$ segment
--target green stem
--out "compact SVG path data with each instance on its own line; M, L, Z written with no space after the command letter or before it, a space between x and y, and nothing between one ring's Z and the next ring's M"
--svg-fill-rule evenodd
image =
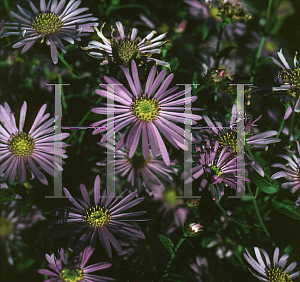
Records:
M256 65L257 63L257 62L260 57L261 52L263 47L263 45L265 41L265 37L264 34L261 38L260 44L258 50L257 49L256 60Z
M63 87L61 87L62 100L63 108L64 108L66 115L67 113L67 104L65 99L64 90L63 92ZM58 73L58 80L59 84L62 84L62 77L60 73Z
M266 24L266 30L268 30L269 24L269 22L271 10L273 0L269 0L268 3L267 13Z
M73 76L79 79L81 78L79 76L75 74L75 72L71 66L66 62L62 54L58 52L57 53L59 58L62 62L67 68L68 69L72 72Z
M256 199L257 198L253 197L253 194L250 187L250 184L247 182L246 184L250 194L253 198L253 204L258 218L261 225L261 226L268 237L270 237L270 235L262 219L257 205Z
M176 253L183 242L185 241L186 237L184 234L180 239L179 241L175 247L174 251L171 256L171 257L163 274L163 277L166 277L168 271L171 266L172 262L175 257Z
M78 125L78 127L82 125L83 123L88 117L92 111L91 112L91 108L81 120ZM75 135L76 135L77 131L78 130L74 130L67 140L66 143L68 144ZM97 101L96 104L100 102L101 102L102 98L101 96Z
M221 40L222 34L224 30L223 22L220 27L220 29L218 35L217 43L216 48L216 55L215 68L217 69L219 67L219 63L220 59L219 56L219 52Z
M285 121L285 119L282 120L277 136L275 137L278 138L279 138L281 132L283 128ZM285 106L285 113L287 109L290 103L291 102L287 102ZM275 142L274 145L275 147Z

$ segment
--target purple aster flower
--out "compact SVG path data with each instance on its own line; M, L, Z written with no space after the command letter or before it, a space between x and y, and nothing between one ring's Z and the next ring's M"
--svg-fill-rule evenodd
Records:
M242 180L247 181L250 180L242 176L236 174L242 173L242 169L238 169L237 166L238 157L232 158L232 149L227 145L222 148L220 154L217 154L219 147L219 141L215 141L214 147L211 146L210 141L207 141L207 145L203 148L196 145L196 151L198 152L197 159L199 158L199 165L193 168L192 169L192 177L188 177L185 183L189 183L198 178L201 177L200 189L198 190L202 191L208 184L212 186L213 190L214 198L218 203L219 199L219 192L223 197L224 193L224 189L222 183L232 188L237 190L237 184L240 188L242 185ZM184 175L182 173L182 178Z
M273 87L273 91L280 91L280 93L284 93L287 99L286 101L291 101L295 104L294 109L295 112L300 112L300 70L299 65L297 59L297 51L294 58L294 68L290 67L285 58L282 52L281 48L277 54L280 60L280 61L272 57L270 57L275 64L282 70L278 73L276 79L275 77L275 82L279 82L281 85L278 87ZM285 120L289 117L292 112L292 108L290 104L285 115Z
M4 33L1 37L12 35L18 35L20 36L12 47L17 48L23 47L21 52L22 54L28 51L37 40L41 39L43 43L45 39L46 44L50 46L52 60L55 65L58 61L57 46L65 53L66 49L61 41L62 38L72 44L76 41L81 41L81 36L87 36L91 32L93 32L93 27L98 24L91 23L99 19L91 16L93 14L78 15L88 10L88 8L78 8L82 1L70 0L64 9L64 6L67 0L56 1L58 0L50 0L46 6L45 0L40 0L40 9L37 9L33 3L29 1L32 11L24 9L17 5L21 15L11 11L12 16L16 18L19 22L5 24L5 28L13 30Z
M100 31L95 27L98 35L101 39L101 42L95 41L90 41L87 47L81 48L85 50L96 49L100 52L88 52L89 55L93 57L101 60L101 65L105 65L113 62L119 65L130 66L131 60L136 60L137 64L141 65L142 63L153 62L159 65L169 67L169 63L153 58L152 59L152 54L159 54L161 51L160 47L168 41L160 41L166 37L166 33L160 35L153 39L152 38L157 32L153 31L144 38L137 37L138 31L135 27L126 35L122 23L118 21L115 23L119 34L119 36L115 38L113 35L114 30L112 27L111 39L108 39L103 35L102 30L105 24L103 24Z
M163 185L164 186L158 185L152 185L152 194L154 198L154 201L159 203L162 205L158 208L158 212L162 212L163 217L168 219L174 222L177 227L183 227L189 213L189 209L185 206L182 198L175 198L178 196L182 196L182 189L179 184L172 182L174 183Z
M291 188L291 192L294 194L300 187L300 146L298 140L294 140L297 142L298 155L299 157L293 154L292 158L287 155L279 154L278 157L281 157L288 161L286 165L279 163L272 164L271 167L276 167L286 170L284 171L280 171L272 175L271 178L272 180L283 177L290 181L288 182L283 183L282 182L281 187L285 189ZM297 207L300 203L300 196L299 196L296 202Z
M153 158L157 157L159 150L165 163L169 166L170 162L169 156L166 147L159 131L163 134L170 143L178 149L188 150L187 146L184 141L187 137L190 141L191 134L168 120L184 123L187 117L195 125L195 120L199 120L203 117L197 115L184 113L184 104L190 104L196 100L198 96L192 96L190 100L186 98L177 99L185 94L185 90L173 94L179 88L175 86L166 91L174 75L171 74L165 78L167 70L162 70L154 80L157 69L155 65L152 67L147 80L146 86L143 92L138 75L136 63L132 59L132 78L129 72L124 66L120 66L124 73L130 86L132 94L123 86L114 86L115 94L105 90L95 89L97 95L114 99L115 103L104 107L96 107L92 109L92 112L99 114L115 113L115 117L113 117L115 127L108 130L108 133L103 136L100 142L101 144L108 138L130 124L130 126L116 145L116 150L120 149L124 144L129 152L128 157L132 158L136 151L142 132L142 150L144 158L147 159L149 155L149 142L152 149ZM97 127L101 125L103 126L94 130L93 134L101 133L107 130L106 125L108 119L104 119L91 125ZM105 81L110 84L121 84L115 79L104 76ZM105 89L109 88L106 85L99 85Z
M72 251L75 238L80 231L85 230L84 233L76 244L74 249L75 253L81 251L85 245L89 242L93 248L96 244L96 239L98 235L102 245L110 257L112 257L111 245L119 252L123 251L113 234L132 240L145 239L144 233L125 221L143 221L148 219L132 219L130 218L147 213L142 211L123 213L128 209L142 202L144 198L133 199L137 196L137 192L133 192L123 198L127 191L123 191L116 199L114 193L107 195L105 190L101 196L100 191L100 177L97 175L94 185L94 202L91 201L85 185L81 184L80 186L83 199L78 198L74 199L66 188L64 188L64 193L75 207L66 207L56 211L54 215L59 215L67 218L52 222L51 234L51 238L55 238L70 234L69 244L68 248Z
M114 146L111 142L107 144L103 143L97 143L100 145L109 149L109 152L113 152L115 160L114 164L115 168L115 176L120 176L120 178L126 178L127 182L131 185L131 188L137 189L139 194L144 186L150 193L152 185L163 185L160 179L170 183L174 180L170 174L173 173L177 173L177 169L170 167L166 166L159 154L155 159L150 150L147 158L145 159L142 154L135 153L132 158L129 158L129 151L123 147L116 151L114 151ZM97 163L99 165L107 165L107 160ZM170 163L174 166L175 161ZM120 133L119 136L123 136Z
M59 250L57 258L52 252L51 256L47 254L45 256L48 262L48 267L52 270L43 269L39 269L37 273L44 275L52 277L44 282L71 282L75 281L80 282L98 282L117 281L113 278L112 278L90 274L91 273L100 270L106 269L111 267L111 263L106 262L102 262L86 266L87 263L94 251L94 250L91 246L87 246L79 255L80 256L76 256L71 260L69 259L67 254L64 251L62 247L60 251Z
M35 224L35 223L44 219L40 210L37 209L36 206L33 206L31 211L25 216L21 215L22 206L19 201L22 199L20 195L13 195L11 203L2 204L0 208L2 210L0 216L0 244L4 246L9 264L14 265L14 258L18 257L22 257L22 249L26 246L23 241L21 234L22 230L29 228Z
M203 117L205 121L210 128L209 130L204 130L212 136L213 140L218 140L220 149L227 145L229 145L236 157L237 147L237 125L238 115L237 106L235 103L232 108L230 122L221 116L222 122L218 121L221 119L214 113L212 113L214 123L210 118L205 115ZM252 116L247 116L245 112L244 120L245 118L245 140L250 148L264 148L266 151L268 148L267 144L270 144L281 141L281 139L270 137L277 135L277 131L273 130L258 134L254 134L253 126L258 126L254 123L259 120L261 116L256 119L257 120L252 121ZM264 172L260 165L254 160L245 152L245 162L250 165L256 171L262 176L264 176ZM201 135L199 138L201 139Z
M273 259L273 267L268 254L264 249L259 249L258 247L254 247L255 254L257 259L257 261L251 256L247 249L246 250L247 254L243 253L244 257L251 266L255 271L252 271L248 266L248 269L252 275L261 281L292 281L290 280L297 277L300 275L300 271L290 274L298 264L296 262L292 262L289 266L285 268L289 255L287 254L283 255L278 261L279 255L279 249L277 246L274 252ZM262 251L264 258L264 260L261 254Z
M44 115L47 105L45 104L41 107L35 119L31 128L28 133L23 131L28 103L24 102L21 108L19 123L19 129L17 128L15 118L8 104L4 102L4 107L0 104L0 155L1 159L0 164L0 174L4 172L3 180L9 179L9 184L11 185L17 177L17 181L23 185L26 179L26 168L31 172L32 176L36 176L44 185L48 185L48 182L45 176L40 169L44 170L51 175L55 177L63 170L56 159L61 154L61 158L68 158L63 149L59 152L55 152L54 141L59 141L69 136L69 133L62 133L54 136L53 127L54 119L48 119L50 115L49 113ZM61 141L61 147L69 146ZM65 165L65 161L61 162Z

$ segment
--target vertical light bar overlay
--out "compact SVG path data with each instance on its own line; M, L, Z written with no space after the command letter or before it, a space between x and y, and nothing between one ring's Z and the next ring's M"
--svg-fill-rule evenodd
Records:
M55 100L54 111L55 122L54 148L54 166L58 166L61 167L62 165L62 140L56 140L55 136L61 134L61 130L62 110L62 85L71 85L69 84L45 84L48 85L54 85L54 96ZM66 198L68 197L62 195L62 171L56 170L58 171L58 173L57 177L54 177L54 196L45 196L45 198Z

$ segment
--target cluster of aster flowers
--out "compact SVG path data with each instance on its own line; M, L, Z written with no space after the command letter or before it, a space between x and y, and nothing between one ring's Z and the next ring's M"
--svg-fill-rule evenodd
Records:
M75 282L116 281L221 281L222 273L214 273L214 261L227 259L238 268L237 262L243 262L243 257L250 265L247 270L259 281L284 282L299 277L300 271L292 273L298 264L294 262L286 267L289 254L284 254L279 260L279 247L275 248L272 264L268 252L255 246L256 261L248 251L242 255L245 245L262 238L261 243L276 245L268 230L273 222L269 219L277 212L300 221L299 203L300 173L299 115L300 109L300 70L296 52L292 67L281 50L276 53L279 59L272 57L280 45L271 37L275 31L270 27L275 20L269 15L273 8L281 19L292 12L279 1L270 1L266 11L266 19L260 20L260 26L265 28L264 33L247 29L247 23L257 12L250 4L232 0L209 1L199 0L183 0L177 6L184 7L181 18L177 23L160 24L156 16L139 14L142 22L132 21L142 28L129 27L128 21L112 21L111 30L86 8L81 8L81 0L40 0L38 5L28 0L29 10L18 5L9 15L16 22L0 21L0 39L9 41L0 55L5 55L10 45L15 51L3 65L9 69L8 78L19 68L13 63L35 51L42 65L22 67L21 76L27 72L45 72L38 83L43 90L51 77L49 63L54 64L55 79L61 84L69 77L90 81L85 88L92 88L95 104L86 93L79 93L80 99L85 99L91 110L81 119L81 126L89 117L91 121L77 140L78 148L74 150L76 132L70 134L57 129L55 121L63 118L46 112L51 96L42 97L47 103L36 106L28 99L23 99L22 105L14 93L0 107L0 249L4 251L9 264L21 269L22 251L27 249L26 232L40 224L52 247L59 244L58 254L45 254L49 269L44 269L46 261L42 262L37 272L47 281ZM244 105L251 106L251 96L260 94L278 96L285 106L285 113L269 108L260 115L258 105L244 109ZM268 86L261 85L254 77L259 66L260 56L267 56L276 68L272 70L273 80ZM147 4L129 4L119 5L119 1L100 1L97 6L103 19L119 9L140 8ZM49 192L54 183L54 194L48 198L67 198L71 204L63 206L58 200L51 211L38 202L39 196ZM73 119L68 102L78 94L67 95L61 90L62 105L68 113L66 121ZM258 49L255 61L244 63L240 46L252 51ZM89 70L79 76L77 70L86 69L81 59L99 66L97 76ZM190 73L177 67L185 64L194 71L188 84L174 84ZM50 46L51 61L44 58L37 42ZM188 37L191 27L202 31L201 38ZM252 86L252 90L245 88L241 107L239 83ZM226 197L232 191L230 198L244 198L228 208L229 203ZM182 263L176 256L184 258L188 271L175 267ZM193 254L189 257L181 248L193 247ZM287 163L277 163L270 157L282 157ZM81 149L93 156L80 159ZM273 117L274 123L263 123L265 116ZM248 43L241 43L248 33L253 36ZM169 58L180 45L178 58ZM96 169L85 166L95 160ZM94 261L110 261L87 264L92 257ZM73 183L82 177L80 187ZM212 102L215 110L207 114ZM122 273L123 268L130 273L128 277ZM83 136L90 138L87 145L83 140ZM85 42L79 43L87 36L92 37ZM187 61L178 63L181 55ZM68 53L76 50L72 59ZM2 87L0 79L0 96L2 100ZM92 273L100 270L104 276ZM200 197L210 200L204 204ZM235 193L247 198L231 196ZM200 115L194 112L208 111ZM93 181L93 189L87 188ZM233 281L232 275L225 281Z

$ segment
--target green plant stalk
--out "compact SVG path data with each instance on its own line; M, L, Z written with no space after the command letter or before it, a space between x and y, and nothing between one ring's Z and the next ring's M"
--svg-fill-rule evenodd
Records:
M59 52L57 52L59 58L66 67L66 68L72 72L73 76L77 78L78 79L80 79L80 77L75 74L73 68L67 63L63 57L63 55Z
M81 120L78 125L78 127L82 125L83 123L88 117L92 111L91 112L91 108ZM66 143L69 143L74 136L76 135L77 131L78 130L74 130L73 132L66 141ZM101 97L97 100L96 104L100 102L102 99L102 97Z
M269 0L268 3L267 13L266 22L266 30L268 31L270 16L272 4L273 0Z
M292 110L293 112L292 113L291 122L289 130L289 134L291 135L292 133L294 122L295 117L295 113L296 113L294 109L294 107L292 104Z
M66 114L67 112L67 107L68 109L67 104L65 99L64 90L63 92L63 87L61 87L62 101L63 107L65 111ZM58 80L59 84L63 84L62 81L62 77L60 73L58 73Z
M267 236L270 237L270 235L262 219L257 205L256 199L257 198L253 197L253 194L250 187L250 184L247 182L246 184L250 194L253 198L253 203L257 216L259 220L260 224L264 231Z
M177 244L174 249L174 253L172 254L170 259L165 270L163 274L163 278L164 276L165 278L168 271L171 266L172 262L173 261L178 250L182 243L185 241L186 237L184 234L180 239L178 243Z
M281 132L285 122L285 119L282 120L277 136L275 137L278 138L279 138ZM287 109L290 103L291 102L287 102L285 106L285 113ZM275 146L275 143L272 145Z
M215 68L217 69L219 65L220 58L219 57L219 52L221 40L222 35L224 30L224 27L225 26L221 25L218 35L216 50L216 55Z

